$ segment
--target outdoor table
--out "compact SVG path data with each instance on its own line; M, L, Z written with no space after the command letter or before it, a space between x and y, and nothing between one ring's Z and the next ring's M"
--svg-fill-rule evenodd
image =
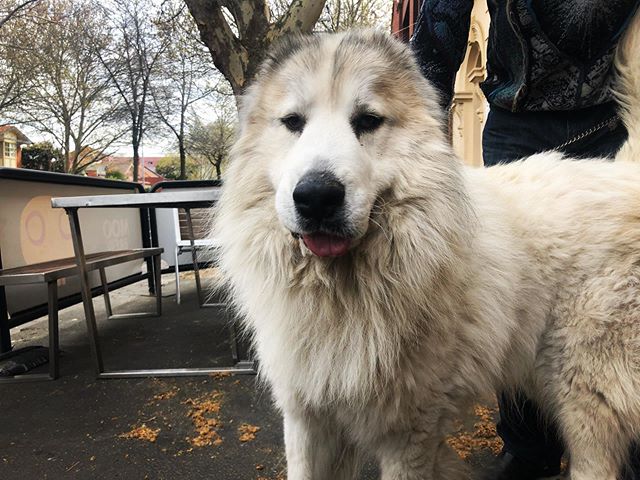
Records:
M103 195L52 198L52 208L64 208L69 218L74 250L79 271L82 298L88 327L96 341L91 343L92 354L96 365L98 378L128 378L209 375L213 373L239 373L254 374L255 370L252 361L240 361L235 366L210 368L183 368L105 371L100 346L97 340L97 330L84 248L78 214L79 208L139 208L144 209L167 208L181 208L185 210L191 245L191 249L197 287L200 292L200 279L194 231L190 211L195 208L208 208L215 204L219 198L221 192L217 189L186 191L173 191L150 193ZM232 348L236 357L235 338L232 338ZM202 306L218 306L218 304L205 304L199 299Z

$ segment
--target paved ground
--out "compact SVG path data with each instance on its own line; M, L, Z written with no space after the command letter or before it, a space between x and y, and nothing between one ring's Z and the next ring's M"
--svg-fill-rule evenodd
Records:
M0 480L72 479L186 479L207 478L219 480L281 480L286 478L280 415L271 407L269 391L252 376L205 377L95 381L91 367L81 307L77 306L61 311L61 378L57 381L0 386ZM103 341L107 368L132 367L138 368L225 365L231 363L225 312L198 308L192 281L185 277L182 306L174 304L172 276L162 277L165 285L164 314L160 319L98 321ZM494 411L478 408L460 421L460 433L450 442L479 472L498 447L491 421ZM153 298L147 295L146 284L140 283L112 293L115 312L138 311L153 307ZM46 343L46 322L42 319L13 330L16 347ZM377 479L376 469L370 465L363 472L363 479ZM98 318L105 318L101 298L95 301Z

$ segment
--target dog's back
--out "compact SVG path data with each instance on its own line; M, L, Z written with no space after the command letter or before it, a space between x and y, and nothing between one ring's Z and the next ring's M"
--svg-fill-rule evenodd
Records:
M640 438L640 164L640 14L636 16L619 47L616 61L619 74L616 95L620 104L620 114L630 136L614 160L570 160L555 152L542 153L524 160L470 173L468 183L481 222L501 225L499 230L508 231L513 251L512 258L520 266L512 276L517 290L515 310L520 312L518 328L505 371L506 380L518 381L557 421L571 457L571 480L615 480L627 456L630 443ZM531 358L526 346L534 336L536 349ZM529 312L544 312L542 319ZM525 371L527 366L533 370L528 375Z
M520 282L514 310L518 313L518 329L512 338L514 347L507 357L506 378L524 373L525 378L517 379L557 422L571 456L571 479L576 480L615 480L627 456L630 443L640 437L640 164L594 160L581 161L561 159L559 154L546 153L512 165L486 171L491 190L503 203L501 229L511 231L512 246L520 269L513 279L516 285ZM531 337L535 338L534 357L526 357ZM528 375L519 362L533 369ZM531 312L544 313L539 317Z

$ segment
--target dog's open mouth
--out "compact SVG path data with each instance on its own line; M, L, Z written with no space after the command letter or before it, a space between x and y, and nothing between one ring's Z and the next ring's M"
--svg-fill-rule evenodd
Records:
M302 234L302 239L309 250L314 254L320 257L337 257L347 254L352 242L350 238L324 233Z

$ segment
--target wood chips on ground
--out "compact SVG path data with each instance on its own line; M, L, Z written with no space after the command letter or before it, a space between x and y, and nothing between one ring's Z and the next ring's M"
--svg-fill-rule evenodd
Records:
M141 426L133 428L132 430L126 433L119 435L120 438L137 439L147 441L152 443L155 442L161 429L152 429L146 426L146 424L142 424Z
M466 459L472 454L480 450L490 450L494 455L498 455L501 451L503 446L503 442L497 434L493 417L497 410L494 408L489 408L484 406L476 405L474 408L474 412L479 421L474 424L474 429L472 432L464 431L461 427L457 433L448 437L447 442L456 452L462 459Z
M153 400L157 401L166 400L170 399L176 396L180 390L180 388L174 386L169 390L163 393L153 396Z
M244 423L238 428L238 433L240 434L239 439L243 443L251 441L256 438L256 434L260 429L260 427Z
M188 398L183 404L191 406L187 415L191 419L196 431L196 436L188 438L189 443L195 447L202 447L212 445L218 446L222 443L222 439L217 429L223 426L218 417L221 406L222 392L215 391L210 394L194 399Z

